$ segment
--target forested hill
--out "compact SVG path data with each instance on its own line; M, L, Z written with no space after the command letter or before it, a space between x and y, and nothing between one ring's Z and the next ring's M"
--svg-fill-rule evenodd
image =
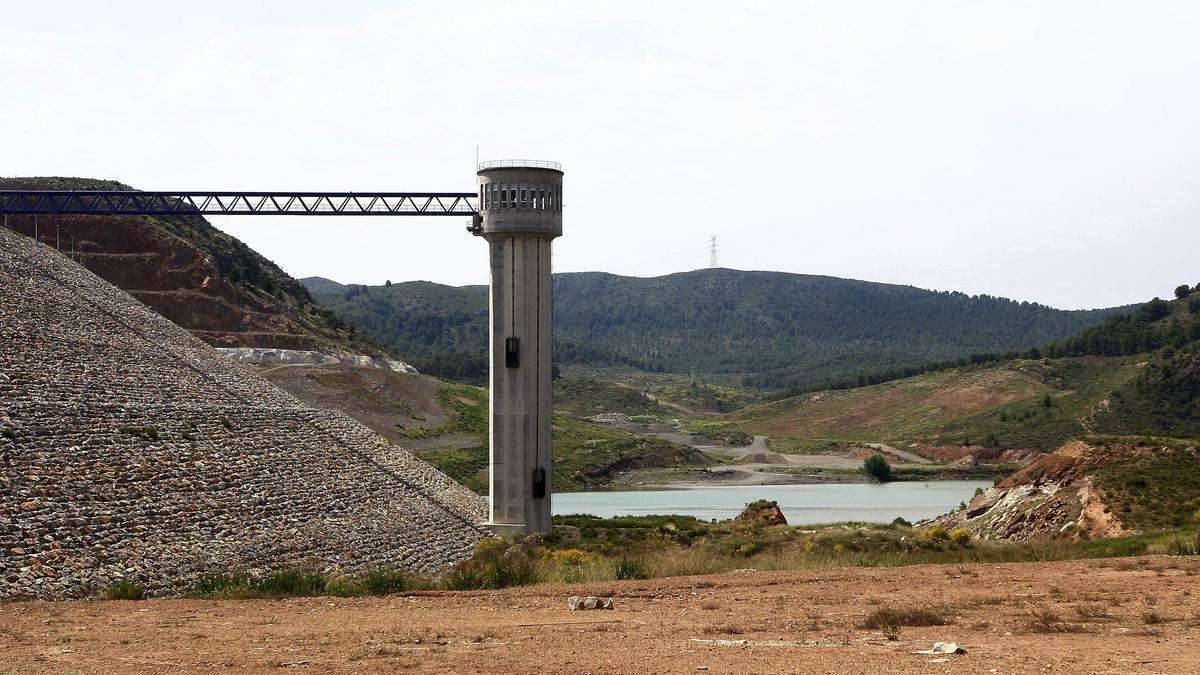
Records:
M654 371L743 374L748 384L766 387L804 386L853 374L967 356L974 353L1024 349L1065 338L1128 308L1067 312L1027 302L812 275L707 269L653 278L623 277L605 273L555 274L556 357L560 362L617 363ZM303 280L317 302L333 310L343 320L376 337L427 372L454 377L480 377L486 370L486 287L455 288L419 281L382 287L346 286L320 278Z

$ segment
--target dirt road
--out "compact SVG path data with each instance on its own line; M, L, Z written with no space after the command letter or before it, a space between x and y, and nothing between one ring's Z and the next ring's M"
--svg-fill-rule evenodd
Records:
M887 454L892 455L904 461L920 464L932 464L932 460L926 457L888 445L879 443L867 443L866 446Z
M1145 672L1200 673L1200 615L1194 607L1200 592L1200 559L1155 557L1074 562L740 573L646 581L538 587L491 592L352 599L315 598L280 601L157 600L136 602L9 603L0 605L0 670L7 672L162 672L166 671L337 672L653 673L666 672L893 672L1004 673L1037 671L1111 673ZM896 641L860 626L865 616L885 604L898 609L926 608L944 616L950 625L902 628ZM615 611L567 612L566 597L575 594L616 595ZM911 654L937 641L955 641L967 647L965 655L937 656Z

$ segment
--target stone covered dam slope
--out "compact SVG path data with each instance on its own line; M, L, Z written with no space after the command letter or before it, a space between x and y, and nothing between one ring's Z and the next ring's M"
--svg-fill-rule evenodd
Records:
M0 598L86 596L124 578L143 582L151 592L175 592L205 574L302 568L349 574L380 567L430 572L446 568L469 555L486 531L477 525L487 517L484 500L343 414L308 407L52 249L0 227Z

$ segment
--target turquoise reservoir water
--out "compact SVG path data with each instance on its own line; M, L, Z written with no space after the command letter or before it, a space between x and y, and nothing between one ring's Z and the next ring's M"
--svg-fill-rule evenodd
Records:
M925 482L895 482L883 484L824 484L802 485L703 487L672 489L557 493L553 495L553 513L557 515L586 513L602 517L621 515L672 514L688 515L703 519L725 519L735 517L747 503L760 499L776 500L791 525L854 521L887 523L899 516L913 522L943 514L958 507L960 502L970 501L976 488L991 488L991 481L929 481Z

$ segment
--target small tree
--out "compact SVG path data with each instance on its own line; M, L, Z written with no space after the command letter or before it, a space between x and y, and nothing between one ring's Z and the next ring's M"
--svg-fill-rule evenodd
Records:
M868 457L864 460L862 469L865 474L873 478L879 482L886 482L891 480L892 476L892 468L889 462L880 454L875 454Z
M1186 283L1177 287L1174 291L1176 298L1183 298L1187 296L1191 293L1191 289Z

